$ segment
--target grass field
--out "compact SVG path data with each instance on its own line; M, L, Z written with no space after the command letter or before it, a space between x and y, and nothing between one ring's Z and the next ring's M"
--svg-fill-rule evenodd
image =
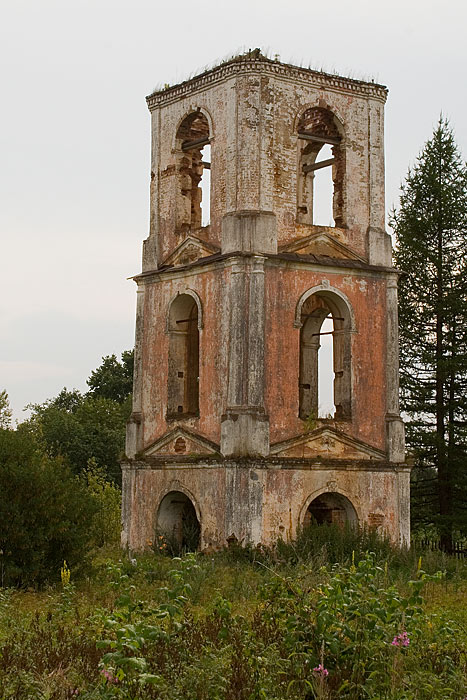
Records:
M371 536L344 535L330 528L320 528L319 534L303 533L294 544L279 543L273 550L236 547L221 553L174 558L152 553L129 558L116 548L97 552L88 576L75 581L72 571L42 590L0 589L0 696L1 700L96 698L187 700L311 700L315 698L463 700L467 695L467 563L436 553L398 552Z

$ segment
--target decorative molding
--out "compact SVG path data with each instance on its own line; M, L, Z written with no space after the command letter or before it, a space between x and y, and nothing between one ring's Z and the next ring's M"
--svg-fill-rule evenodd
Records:
M270 450L271 455L297 457L301 455L287 454L301 448L318 453L312 456L324 458L350 460L357 459L384 460L386 456L384 452L333 428L323 426L311 432L302 434L281 442L271 445ZM311 456L303 454L304 458Z
M378 100L385 104L388 92L386 87L382 85L329 74L311 69L274 61L263 56L257 57L245 55L236 58L181 83L160 91L156 91L146 98L149 110L151 111L163 105L169 104L195 92L205 89L243 73L269 74L276 77L297 82L319 89L343 91Z
M219 453L219 446L206 438L196 433L181 426L177 426L158 439L143 451L143 456L146 457L162 455L172 455L182 457L194 452L190 447L196 447L196 455L215 455ZM180 453L178 447L181 439L185 442L185 453ZM173 449L170 448L173 442Z
M368 262L348 246L337 239L332 232L332 228L325 230L318 230L305 236L299 237L280 245L278 249L278 253L295 253L303 255L310 254L318 256L327 256L333 259L357 260L364 263Z
M202 258L207 257L220 252L220 248L213 244L203 240L191 234L189 234L165 259L159 267L162 268L169 266L182 266L193 263Z

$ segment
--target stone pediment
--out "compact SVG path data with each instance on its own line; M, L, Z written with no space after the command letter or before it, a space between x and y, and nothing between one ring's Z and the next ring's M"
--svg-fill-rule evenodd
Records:
M347 246L325 231L319 231L292 241L280 247L279 252L295 253L301 255L309 255L324 256L334 258L358 260L364 262L364 259Z
M212 255L221 251L217 246L202 240L192 235L190 235L163 261L162 266L179 266L186 265L195 261Z
M334 429L323 427L312 432L303 434L282 442L271 445L270 453L277 456L298 458L302 457L311 458L354 460L385 460L385 453Z
M185 455L183 456L202 455L216 455L219 451L219 446L207 439L193 432L181 427L176 427L154 442L154 443L144 450L144 456L148 457Z

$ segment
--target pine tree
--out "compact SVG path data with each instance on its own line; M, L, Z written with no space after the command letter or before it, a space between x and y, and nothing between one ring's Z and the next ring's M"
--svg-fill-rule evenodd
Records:
M467 166L462 160L448 121L441 118L431 138L425 146L402 187L399 209L393 213L391 222L397 238L395 265L405 273L400 280L399 303L401 385L401 403L407 422L407 442L415 457L412 507L417 522L432 522L437 526L443 548L450 549L454 531L467 531L467 226Z

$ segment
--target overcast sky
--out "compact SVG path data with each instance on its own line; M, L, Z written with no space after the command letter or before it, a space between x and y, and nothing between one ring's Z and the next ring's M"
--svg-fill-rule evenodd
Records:
M55 396L63 386L86 390L85 380L106 354L120 353L134 344L135 284L125 278L140 271L141 244L148 231L150 120L144 97L157 86L180 81L224 57L258 46L283 60L382 83L390 88L386 112L387 208L398 201L398 186L434 128L441 111L450 119L463 155L467 157L467 57L466 44L467 4L462 0L390 0L336 0L332 2L259 0L172 2L153 0L2 0L0 7L1 110L0 149L1 318L0 387L7 390L16 418L24 419L23 406Z

